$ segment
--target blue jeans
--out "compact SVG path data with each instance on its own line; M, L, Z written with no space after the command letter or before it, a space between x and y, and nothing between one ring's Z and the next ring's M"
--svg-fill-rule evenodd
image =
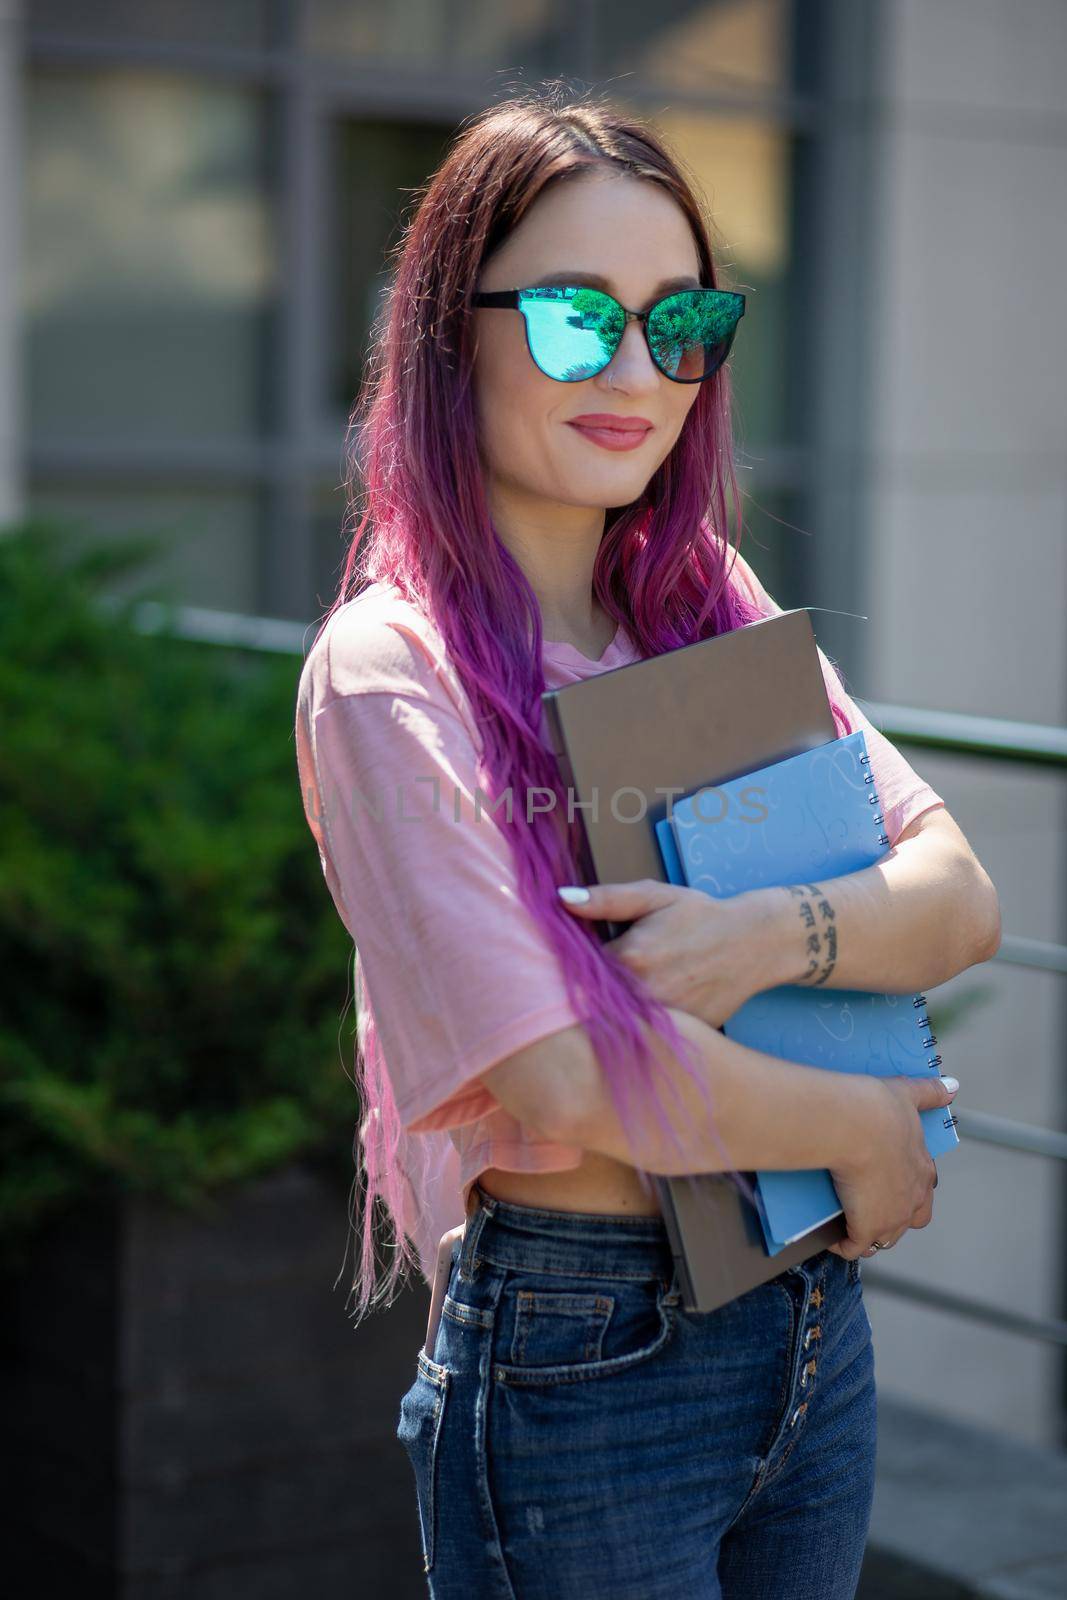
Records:
M450 1280L431 1360L420 1348L415 1379L401 1401L397 1433L414 1468L424 1563L432 1600L680 1600L852 1600L858 1584L873 1495L876 1410L871 1326L862 1300L861 1265L824 1250L714 1312L684 1311L663 1219L568 1213L501 1202L478 1188L479 1205L453 1249Z

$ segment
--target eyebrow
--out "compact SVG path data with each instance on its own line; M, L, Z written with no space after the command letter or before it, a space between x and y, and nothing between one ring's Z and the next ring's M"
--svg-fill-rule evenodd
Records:
M549 287L563 285L584 285L598 288L608 293L612 292L609 282L605 277L594 273L564 270L545 275L529 287ZM653 300L672 292L685 289L695 289L701 287L699 281L691 275L684 275L662 281L653 292Z

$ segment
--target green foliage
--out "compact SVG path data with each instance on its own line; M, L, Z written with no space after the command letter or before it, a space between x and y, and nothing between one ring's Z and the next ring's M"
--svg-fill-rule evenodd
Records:
M24 1251L37 1225L97 1193L135 1190L202 1210L218 1186L268 1172L298 1157L324 1162L351 1178L351 1129L358 1110L351 1081L354 1017L346 1004L352 945L333 908L301 808L293 729L299 660L179 640L169 618L151 635L133 625L138 594L117 601L107 587L145 561L146 543L77 544L55 523L36 520L0 532L0 960L0 1241L9 1253Z

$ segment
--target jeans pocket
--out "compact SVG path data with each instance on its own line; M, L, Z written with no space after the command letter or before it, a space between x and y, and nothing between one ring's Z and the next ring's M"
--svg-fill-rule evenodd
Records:
M674 1327L673 1311L664 1303L668 1286L659 1279L629 1280L606 1278L593 1281L563 1280L558 1285L517 1280L505 1286L498 1308L494 1338L494 1376L498 1381L515 1386L546 1385L593 1379L627 1368L652 1357L665 1345Z
M857 1257L848 1261L847 1270L847 1280L850 1285L855 1285L861 1282L862 1278L861 1262L861 1258Z
M438 1445L449 1389L451 1373L448 1368L432 1360L420 1348L417 1358L417 1375L411 1387L402 1398L396 1436L407 1452L415 1477L424 1565L427 1574L433 1566L436 1528L436 1488Z
M616 1297L587 1292L545 1291L520 1289L517 1296L510 1360L513 1365L566 1365L597 1360L601 1357L604 1335L614 1311Z

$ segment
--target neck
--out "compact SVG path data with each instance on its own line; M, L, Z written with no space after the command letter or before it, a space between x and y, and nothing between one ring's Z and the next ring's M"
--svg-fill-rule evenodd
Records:
M534 592L541 612L543 639L571 644L588 655L599 656L614 637L615 623L594 596L592 582L593 566L605 526L605 510L565 505L547 507L543 501L525 504L511 496L497 496L491 504L491 516L498 535L520 566Z

